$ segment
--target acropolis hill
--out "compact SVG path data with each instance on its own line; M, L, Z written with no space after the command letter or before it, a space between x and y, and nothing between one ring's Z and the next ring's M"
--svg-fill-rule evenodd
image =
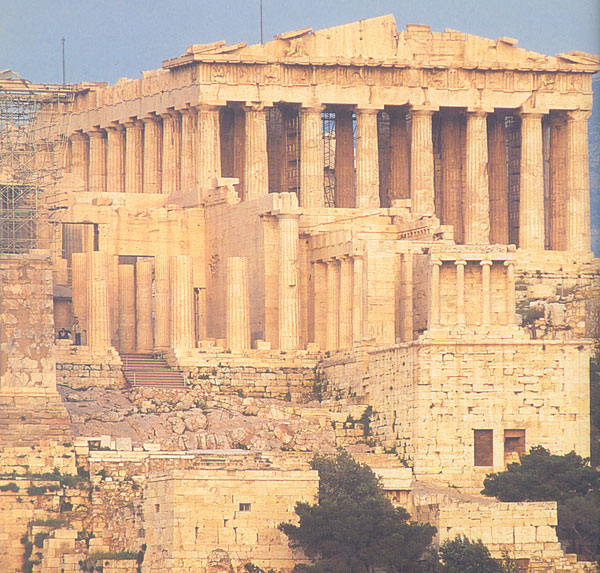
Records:
M54 100L45 94L29 133L3 122L0 155L0 432L1 485L17 484L0 494L0 569L21 572L25 538L46 537L33 551L33 572L78 573L87 558L105 551L104 573L134 573L139 563L117 557L119 551L142 552L141 572L242 572L247 562L286 573L305 558L276 527L295 518L296 501L315 502L319 476L308 466L313 453L345 448L381 476L383 488L417 520L437 526L436 544L461 533L484 542L496 557L506 550L530 573L583 571L583 565L564 552L556 536L556 503L503 503L479 495L486 474L499 471L538 444L554 452L590 456L589 362L599 325L599 267L591 252L587 122L592 108L592 74L600 70L600 58L577 51L551 57L520 49L513 38L491 40L451 30L436 34L422 24L399 29L390 15L323 30L306 29L280 34L264 45L195 44L139 79L56 88ZM41 184L35 205L22 172L35 169L54 174ZM78 486L39 476L54 471L83 476ZM24 81L0 80L0 97L23 90ZM18 133L36 134L30 148L17 142ZM56 339L60 329L72 331L70 339Z

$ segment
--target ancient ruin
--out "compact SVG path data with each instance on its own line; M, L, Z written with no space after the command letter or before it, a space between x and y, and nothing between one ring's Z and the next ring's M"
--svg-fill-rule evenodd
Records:
M61 151L59 176L45 187L44 232L7 226L4 236L36 241L32 246L13 240L0 257L0 364L1 462L22 490L32 480L24 472L91 473L90 499L77 490L28 498L16 492L1 493L0 554L13 571L20 570L23 534L48 533L36 571L74 573L93 552L142 551L141 571L238 571L247 562L288 572L298 560L275 525L293 517L294 502L315 498L319 480L307 464L312 452L346 445L382 476L385 488L417 518L439 526L438 541L464 532L481 539L499 556L506 549L535 571L581 571L556 541L556 504L502 504L476 496L484 477L539 444L556 453L590 454L589 361L598 332L598 263L591 253L587 129L592 104L591 77L600 67L600 58L575 51L551 57L520 49L513 38L486 39L451 30L436 34L422 24L399 29L391 15L319 31L308 29L280 34L264 45L197 44L138 79L76 86L58 105L64 121L44 120ZM240 429L234 438L212 432L207 407L233 410L274 422L258 441ZM74 408L100 389L128 414L88 415ZM37 514L52 517L58 503L68 519L59 527L32 525ZM105 572L136 571L137 561L106 557ZM168 421L172 436L142 429ZM73 331L70 339L54 340L59 329ZM90 431L97 419L115 425ZM43 167L55 159L46 154L39 161Z

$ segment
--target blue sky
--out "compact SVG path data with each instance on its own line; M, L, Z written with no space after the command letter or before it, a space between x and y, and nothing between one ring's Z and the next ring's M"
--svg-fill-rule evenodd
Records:
M244 41L254 43L259 41L259 0L0 0L0 70L10 68L32 82L60 83L62 79L61 56L61 36L66 38L66 79L68 83L84 81L106 81L113 83L121 77L138 77L141 71L160 67L162 60L180 55L189 44L225 40L229 43ZM319 29L392 12L400 29L408 23L429 24L434 32L450 28L495 39L502 36L516 37L521 47L551 55L572 49L600 54L600 0L395 0L263 0L264 34L266 41L277 33L310 26Z

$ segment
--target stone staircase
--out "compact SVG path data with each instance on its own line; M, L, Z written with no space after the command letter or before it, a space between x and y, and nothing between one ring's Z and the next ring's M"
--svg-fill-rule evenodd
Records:
M186 388L181 371L170 368L164 359L148 354L121 354L123 376L131 387L178 388Z

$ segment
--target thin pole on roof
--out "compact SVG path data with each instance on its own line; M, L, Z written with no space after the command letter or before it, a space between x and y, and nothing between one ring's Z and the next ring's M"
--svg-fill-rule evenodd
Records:
M263 44L263 5L262 0L260 0L260 42L262 46Z
M61 39L62 47L62 85L65 86L65 40L64 35Z

